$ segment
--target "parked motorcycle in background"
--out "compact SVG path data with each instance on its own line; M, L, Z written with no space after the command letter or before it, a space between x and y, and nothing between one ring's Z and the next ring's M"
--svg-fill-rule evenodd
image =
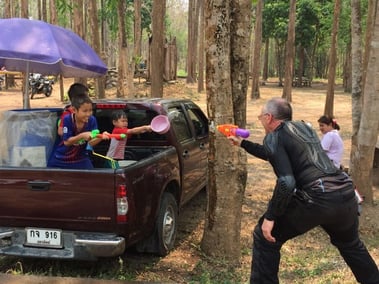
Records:
M37 94L43 94L47 97L51 96L53 89L54 80L48 76L42 76L41 74L37 73L31 73L29 76L29 84L31 91L31 99L33 99L34 95Z

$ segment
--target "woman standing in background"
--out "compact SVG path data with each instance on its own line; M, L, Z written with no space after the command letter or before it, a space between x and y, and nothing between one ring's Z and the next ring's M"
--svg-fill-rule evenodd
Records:
M318 119L319 127L320 130L323 135L321 141L322 148L325 150L328 156L333 162L336 167L340 169L343 155L344 147L343 142L339 134L340 127L337 123L335 119L324 115Z

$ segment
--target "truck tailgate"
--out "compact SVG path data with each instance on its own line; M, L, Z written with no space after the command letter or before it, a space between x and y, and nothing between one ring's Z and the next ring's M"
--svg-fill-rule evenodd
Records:
M113 170L96 171L92 170L71 170L34 168L29 169L21 168L2 168L0 179L0 226L27 227L44 224L45 227L69 230L90 230L94 227L104 232L111 231L115 223L116 210L114 182L115 176ZM98 186L92 188L89 184Z

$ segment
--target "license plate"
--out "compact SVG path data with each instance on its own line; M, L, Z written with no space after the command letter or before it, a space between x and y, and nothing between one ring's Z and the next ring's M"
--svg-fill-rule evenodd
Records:
M26 241L25 245L43 247L61 248L62 247L62 243L61 230L46 229L36 228L26 228Z

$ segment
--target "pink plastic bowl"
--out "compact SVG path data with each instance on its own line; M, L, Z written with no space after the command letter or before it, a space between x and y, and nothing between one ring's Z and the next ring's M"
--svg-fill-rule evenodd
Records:
M159 116L154 117L151 122L151 126L150 124L152 131L153 131L160 134L165 134L170 128L170 123L168 117L164 115L157 115Z

